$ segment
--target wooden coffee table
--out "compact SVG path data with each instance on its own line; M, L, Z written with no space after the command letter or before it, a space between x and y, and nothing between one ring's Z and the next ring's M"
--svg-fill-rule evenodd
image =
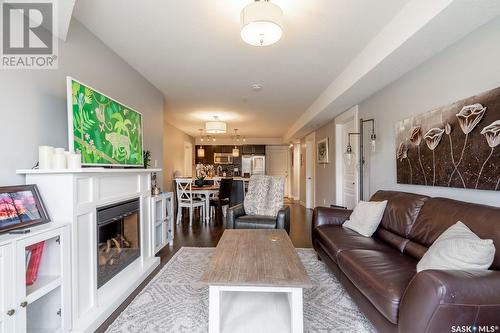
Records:
M209 332L303 332L303 288L313 287L311 282L285 230L226 230L219 242L213 254L208 268L200 282L209 285Z

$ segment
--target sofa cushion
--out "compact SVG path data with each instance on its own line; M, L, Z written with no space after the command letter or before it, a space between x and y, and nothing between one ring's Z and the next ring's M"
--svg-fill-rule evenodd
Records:
M374 306L392 323L397 324L398 320L399 305L405 291L411 280L416 273L416 267L417 261L400 253L393 249L389 251L363 250L342 250L338 256L338 264L345 275Z
M344 222L343 227L348 228L355 231L360 234L366 237L371 237L378 227L380 223L385 210L387 204L387 200L379 202L371 201L367 202L363 201L358 202L348 220Z
M235 228L240 229L276 229L276 218L268 216L256 216L244 215L236 219Z
M315 229L316 239L320 240L321 244L326 252L329 254L332 260L338 263L337 258L339 253L344 250L355 249L369 249L383 251L394 251L389 246L374 238L370 238L363 236L352 230L334 225L324 225Z
M378 201L389 200L381 221L381 227L394 233L406 239L421 209L428 198L427 196L403 192L387 191L378 191L371 197L370 201Z
M457 222L440 235L417 264L417 272L425 270L461 270L465 271L478 270L488 270L494 260L495 248L491 239L481 239L466 226L461 222Z
M500 270L500 208L489 206L469 203L443 198L430 198L425 204L420 213L410 233L409 238L411 241L405 249L406 253L411 247L412 243L416 243L427 248L447 229L458 221L460 221L479 237L483 239L492 239L496 248L495 259L490 269ZM424 254L420 250L419 257Z

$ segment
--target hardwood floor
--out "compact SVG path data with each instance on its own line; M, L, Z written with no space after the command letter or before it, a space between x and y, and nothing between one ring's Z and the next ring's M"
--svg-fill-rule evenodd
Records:
M135 297L173 256L181 247L215 247L217 244L225 229L225 221L221 220L212 219L209 225L200 222L198 217L194 217L192 226L189 226L189 222L185 213L184 218L181 224L175 226L175 233L173 245L165 247L157 255L161 260L161 264L118 308L95 332L104 332L107 328L130 303ZM311 230L312 210L306 209L298 203L289 203L291 211L290 220L291 220L290 233L290 238L293 244L297 248L303 248L312 247L311 236Z

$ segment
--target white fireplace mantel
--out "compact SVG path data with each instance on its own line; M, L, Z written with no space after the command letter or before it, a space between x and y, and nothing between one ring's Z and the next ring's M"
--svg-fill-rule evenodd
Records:
M157 173L162 171L162 169L152 169L132 168L126 169L104 168L99 168L95 167L95 168L66 169L20 169L16 171L17 174L26 175L56 174L111 174L134 173L145 173L149 174L155 172Z
M160 263L160 259L154 256L152 240L151 201L151 172L159 173L162 169L123 169L84 168L75 170L31 170L18 170L17 173L25 175L27 184L36 184L39 190L52 221L70 223L71 229L71 263L72 277L71 286L72 310L72 332L94 332ZM96 209L100 207L139 197L141 208L140 236L141 244L141 256L99 289L97 287L97 234Z

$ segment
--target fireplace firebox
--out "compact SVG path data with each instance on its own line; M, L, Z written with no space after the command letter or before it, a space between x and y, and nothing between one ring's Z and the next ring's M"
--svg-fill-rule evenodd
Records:
M127 201L103 207L97 209L97 284L98 289L110 280L126 267L141 256L140 245L140 203L138 198L133 200Z

